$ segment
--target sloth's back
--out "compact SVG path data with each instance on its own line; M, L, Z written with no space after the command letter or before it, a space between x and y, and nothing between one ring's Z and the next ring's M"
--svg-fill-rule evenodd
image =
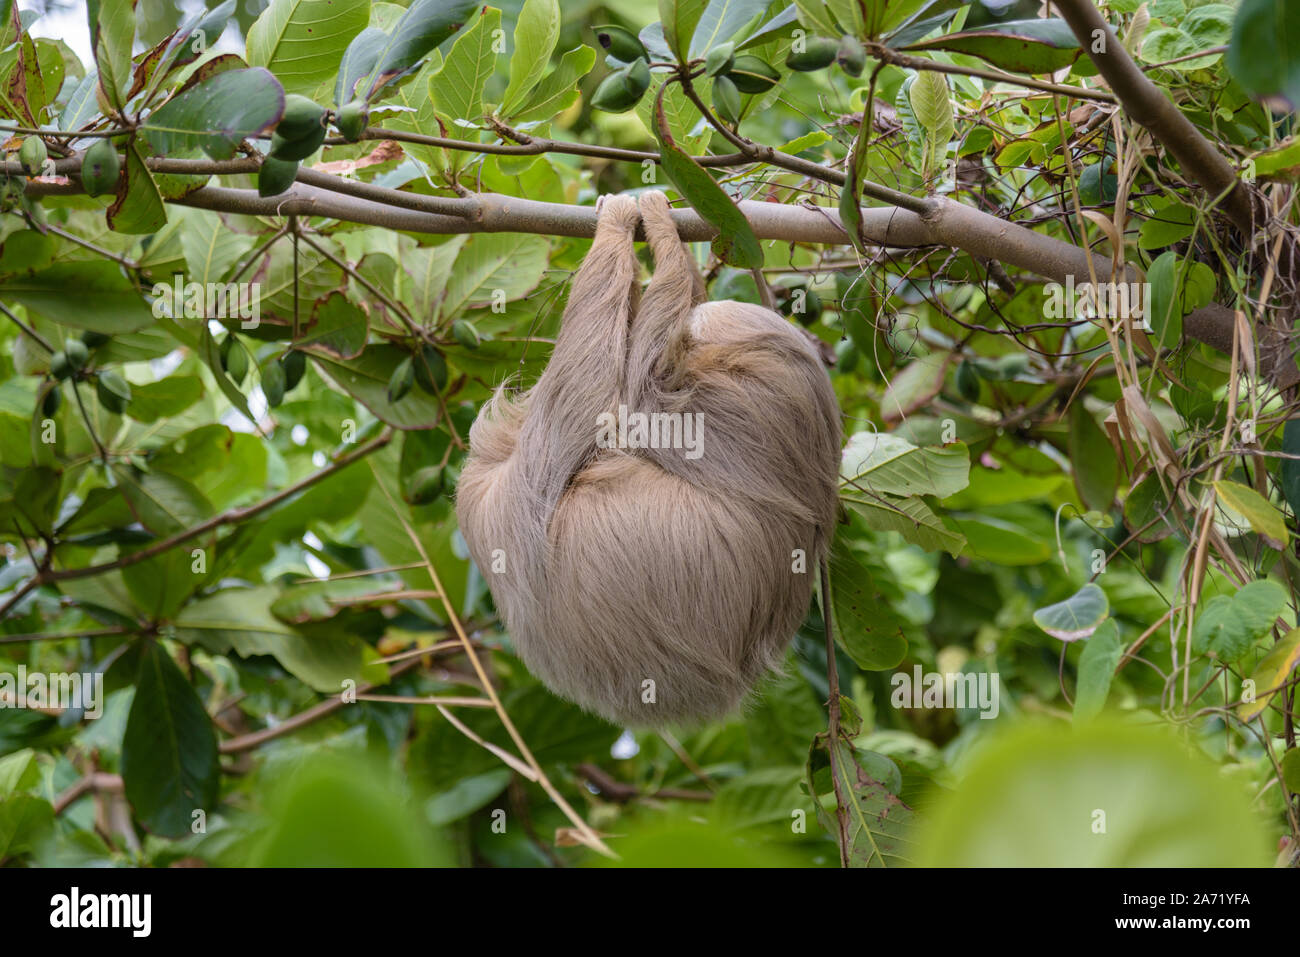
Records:
M734 710L758 678L777 664L806 611L816 570L817 529L794 513L713 494L635 454L609 450L577 475L552 519L541 627L515 631L517 647L525 663L558 693L611 720L636 727L720 717ZM795 550L808 558L796 572Z

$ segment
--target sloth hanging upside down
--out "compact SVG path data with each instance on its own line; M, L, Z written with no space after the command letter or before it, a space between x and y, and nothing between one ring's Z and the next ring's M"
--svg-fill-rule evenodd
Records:
M680 240L664 194L652 190L641 197L609 196L601 207L594 242L574 280L550 364L533 388L516 399L501 391L484 406L470 433L470 452L457 488L459 525L522 660L553 692L623 726L651 727L723 717L737 707L760 676L777 664L808 609L818 565L828 546L835 518L840 434L838 406L822 361L792 325L764 307L735 301L706 301L703 281ZM695 442L611 442L610 421L629 410L655 421L691 420ZM632 236L641 222L656 262L653 277L641 296Z

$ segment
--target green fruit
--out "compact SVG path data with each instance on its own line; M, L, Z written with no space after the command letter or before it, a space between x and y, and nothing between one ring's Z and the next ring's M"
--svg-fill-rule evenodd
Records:
M469 349L477 349L482 341L476 328L470 321L459 319L453 322L452 329L453 336L458 343Z
M110 341L111 337L108 335L97 331L87 330L82 333L80 337L81 340L89 350L94 350Z
M62 403L62 392L59 383L54 383L43 399L41 409L43 416L47 418L53 417L58 411Z
M632 109L641 97L629 90L624 69L611 74L602 81L593 94L590 101L592 108L611 113L621 113Z
M262 368L261 387L269 407L273 408L277 407L282 403L286 390L286 373L279 361L273 361L268 363Z
M38 175L48 156L46 147L42 139L38 136L28 136L23 141L19 151L19 159L29 175L34 176Z
M792 298L792 312L804 326L810 326L819 320L823 313L823 305L819 295L815 291L805 288L796 291ZM803 295L798 295L801 290Z
M623 70L624 82L627 91L638 99L644 94L650 85L651 79L648 63L645 59L637 59Z
M598 45L619 62L630 63L640 58L648 58L648 52L636 36L624 28L613 25L593 26Z
M62 351L57 351L51 356L50 365L50 373L56 380L61 381L71 376L75 370L70 366L67 355Z
M278 131L272 134L270 150L269 155L279 160L286 161L299 161L307 158L317 151L325 139L327 131L325 127L320 126L300 139L290 140L282 136Z
M285 98L285 105L282 117L274 131L287 140L292 141L301 140L315 134L316 130L324 128L323 123L326 113L325 109L307 97L296 94L288 94Z
M299 384L305 374L306 364L306 354L300 351L291 349L281 356L279 361L284 371L285 381L285 393L290 392Z
M780 78L780 72L758 57L746 54L736 57L731 71L727 74L740 92L751 94L763 93L771 89Z
M712 94L713 107L720 118L732 124L740 123L741 113L741 97L735 83L727 76L719 76L714 79Z
M84 342L78 339L70 339L65 343L64 350L69 367L75 372L80 371L85 365L89 358L89 350Z
M978 401L980 394L980 376L974 364L968 361L962 361L957 368L955 378L956 387L960 395L968 401L973 403Z
M437 466L429 466L420 469L413 474L406 484L407 490L406 500L413 505L425 505L434 502L444 490L444 468Z
M851 339L843 339L835 346L836 362L836 368L842 373L849 373L856 367L859 356L857 348Z
M299 160L287 161L268 156L263 160L258 173L258 190L259 196L268 197L279 195L287 190L294 183L299 165Z
M447 385L448 377L448 370L443 356L434 348L426 345L414 363L414 374L416 383L426 392L432 395L436 395Z
M120 172L120 159L115 147L108 138L100 138L87 149L83 156L81 170L82 184L88 195L95 196L114 192Z
M232 381L237 385L241 385L248 372L249 362L248 354L233 332L228 334L221 344L219 355L223 369Z
M101 405L109 411L115 414L121 414L131 400L131 391L130 386L122 376L113 370L102 370L96 378L96 387L97 395Z
M866 52L862 42L855 37L847 35L841 39L837 53L836 60L843 71L850 76L857 77L861 76L865 68L866 62Z
M387 390L387 398L390 404L398 402L409 392L414 382L413 357L406 357L396 366L389 380Z
M797 52L792 48L785 62L788 68L802 72L816 71L830 66L835 60L840 47L840 41L824 37L809 37L804 42L803 49Z
M368 124L368 104L363 100L355 100L344 106L336 113L335 124L340 133L347 142L356 142L361 138Z
M709 50L705 59L705 65L706 75L715 77L728 72L734 67L734 43L727 42Z

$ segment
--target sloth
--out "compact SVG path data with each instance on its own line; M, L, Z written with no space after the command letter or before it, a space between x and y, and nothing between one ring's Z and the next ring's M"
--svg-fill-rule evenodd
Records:
M640 197L610 196L600 205L595 240L574 279L550 362L532 389L513 399L503 386L482 409L470 432L470 449L458 485L456 508L461 531L522 661L551 691L612 722L637 729L696 723L727 716L739 707L759 678L779 664L807 610L819 564L827 551L835 519L841 433L838 404L820 358L791 324L762 306L737 301L705 301L704 282L679 238L665 194L651 190ZM693 422L695 443L645 441L646 428L613 430L611 423L636 418L661 423ZM641 296L633 234L641 224L656 266Z

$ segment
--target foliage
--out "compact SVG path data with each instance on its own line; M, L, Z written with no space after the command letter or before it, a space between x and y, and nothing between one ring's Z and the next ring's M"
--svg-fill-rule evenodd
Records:
M954 0L660 0L657 11L635 2L273 0L255 17L233 0L183 19L178 5L88 4L93 50L80 57L14 4L0 3L0 127L6 135L0 222L0 863L595 865L612 849L627 864L1256 864L1297 860L1296 509L1295 235L1297 7L1282 0L1110 0L1102 6L1123 50L1081 48L1070 24L1028 5ZM711 299L773 300L830 357L846 425L840 522L826 586L777 672L732 721L656 735L616 729L549 695L521 665L455 527L452 499L474 416L498 385L530 383L544 366L600 194L658 188L689 208ZM1245 236L1181 151L1194 135L1212 147L1270 212ZM1142 293L1115 311L1072 297L1093 275L1052 275L1045 264L1082 247L1125 266ZM1108 56L1133 58L1185 123L1171 145L1098 75ZM67 701L21 677L81 675L98 695Z

